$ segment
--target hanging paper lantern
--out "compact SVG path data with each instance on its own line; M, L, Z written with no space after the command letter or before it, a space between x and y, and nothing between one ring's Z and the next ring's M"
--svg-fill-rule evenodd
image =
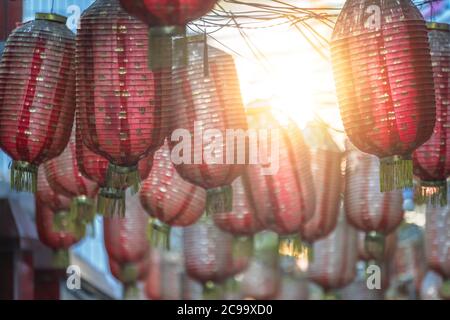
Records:
M160 220L161 222L171 226L179 226L183 227L195 223L203 213L206 199L206 194L205 190L190 183L182 179L176 171L171 161L171 155L167 142L163 147L156 152L154 158L154 164L149 176L143 183L140 192L140 197L141 203L149 215Z
M56 192L72 199L70 211L71 216L79 218L85 224L92 222L95 216L95 199L98 189L98 185L94 182L84 177L79 170L77 165L75 139L75 129L66 148L60 156L48 161L44 164L46 176L52 189Z
M146 65L146 58L148 50L147 26L129 15L121 8L118 0L98 0L82 14L77 38L77 69L77 112L79 112L80 128L83 143L91 150L107 159L110 163L107 174L107 186L116 189L122 189L124 185L130 185L136 193L139 188L138 162L155 151L163 144L166 133L165 115L168 110L163 111L164 102L170 94L170 87L166 87L168 74L151 72Z
M279 244L285 254L295 255L299 251L298 239L291 239L290 235L297 235L301 227L312 218L315 208L315 195L314 184L311 172L310 155L300 130L293 122L286 118L284 122L277 120L267 108L253 108L248 110L249 128L255 130L268 130L270 146L261 139L258 149L260 153L268 155L272 158L272 163L261 163L257 165L249 165L244 177L248 182L250 195L255 201L256 211L258 220L267 228L287 237ZM267 170L271 165L273 170Z
M419 195L422 201L429 200L435 204L439 203L444 207L447 203L447 184L446 180L450 175L450 148L446 147L450 144L450 135L447 131L450 117L450 24L430 23L428 29L429 42L431 47L431 59L433 68L436 100L436 122L433 133L430 139L413 153L413 163L414 175L420 179L420 190Z
M403 205L402 191L396 190L383 193L379 191L379 170L378 159L374 156L362 153L349 147L347 151L346 164L345 193L344 200L345 212L349 223L359 230L366 232L366 246L371 246L374 253L377 251L382 255L385 239L384 235L388 234L395 230L402 222L404 213L402 203Z
M440 293L440 289L442 285L443 281L442 277L441 275L437 273L432 271L428 271L422 281L420 292L420 296L421 300L441 300Z
M149 34L151 48L160 48L156 51L154 50L149 51L149 64L153 69L170 66L170 61L164 58L168 51L171 50L171 38L174 36L184 36L186 32L186 24L203 16L213 8L217 0L174 0L169 3L165 0L120 0L122 7L132 15L142 20L150 27ZM184 55L186 47L182 47Z
M435 208L428 205L426 209L425 249L427 259L428 267L442 275L444 278L444 282L442 286L443 290L443 294L447 294L447 298L450 298L450 272L450 215L449 208L446 207L442 208Z
M59 211L64 210L68 212L70 209L71 203L71 199L64 196L53 191L48 182L43 168L42 167L38 170L36 200L44 204L48 207L53 211Z
M103 157L91 151L83 144L79 125L77 120L76 149L76 154L78 167L82 175L98 184L100 188L97 197L97 213L108 216L113 216L116 214L121 217L123 217L125 213L125 196L127 187L126 183L119 188L108 187L106 182L107 172L109 162ZM143 180L149 175L153 162L153 154L139 161L138 166L138 171L140 179Z
M313 246L314 254L313 260L309 266L308 273L309 279L320 285L326 291L341 288L351 283L356 275L357 249L357 234L355 229L347 223L344 213L341 211L337 226L333 232L324 239L316 241Z
M412 152L429 139L433 131L436 115L433 79L426 25L421 13L410 0L393 1L347 0L336 22L331 43L331 52L335 79L341 115L347 135L353 144L361 151L375 155L380 158L380 188L382 192L412 186Z
M172 84L173 90L172 99L174 107L171 122L171 128L176 130L172 133L170 144L172 155L176 169L182 178L193 184L203 188L207 190L206 213L226 212L232 210L232 189L231 184L237 177L241 175L245 167L245 147L240 145L239 138L227 138L232 129L237 133L247 131L247 123L241 97L239 82L234 62L232 56L220 50L209 47L209 74L205 75L203 59L205 52L205 44L202 37L194 36L188 38L188 66L175 66L172 72ZM180 142L174 141L178 138Z
M105 247L110 258L121 264L141 261L146 256L149 250L149 244L147 238L147 234L148 218L144 210L140 204L139 197L135 196L133 197L127 197L126 204L126 215L124 218L116 217L104 217L104 231Z
M336 226L340 203L342 187L342 180L341 166L342 154L336 144L331 137L326 128L316 123L312 123L307 127L305 139L308 143L311 156L311 169L315 187L316 203L314 214L312 218L300 227L302 240L309 242L313 242L328 235Z
M13 160L11 171L11 188L18 191L36 192L37 169L40 164L59 155L64 150L69 138L73 121L75 108L74 91L74 57L75 43L74 34L65 26L66 18L58 15L38 13L35 20L25 23L13 31L7 41L0 66L0 146Z
M183 235L183 246L185 262L185 267L188 275L194 279L203 283L212 282L221 283L227 278L236 274L240 273L243 269L237 269L234 261L240 257L248 255L248 252L241 251L234 245L233 236L220 230L216 227L211 219L205 217L195 224L185 228Z
M109 257L109 264L112 275L123 284L124 288L124 299L137 299L139 294L137 286L137 282L145 280L147 275L149 262L149 258L148 256L136 262L130 262L122 264Z
M58 211L54 211L45 204L38 200L36 202L36 223L39 240L45 245L54 251L54 266L65 269L69 263L69 256L68 249L79 241L84 235L80 228L76 229L79 233L72 232L71 224L69 212L65 210Z
M215 213L213 217L216 225L222 230L237 236L251 236L263 229L263 225L257 220L256 211L255 199L253 199L250 191L251 187L248 183L244 172L244 176L238 178L232 183L233 195L232 211Z

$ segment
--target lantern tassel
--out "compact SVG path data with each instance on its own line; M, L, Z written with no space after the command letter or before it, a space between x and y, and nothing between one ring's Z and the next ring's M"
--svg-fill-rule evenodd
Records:
M70 260L69 254L68 250L62 249L58 249L60 250L55 250L53 253L52 264L55 268L60 269L64 269L64 270L69 266Z
M206 215L208 216L215 213L219 213L228 212L232 211L232 204L233 200L232 187L230 186L223 186L225 187L220 187L212 189L207 189L207 195L205 211Z
M364 243L365 249L371 256L375 258L375 260L380 261L383 259L385 246L385 236L382 234L378 232L373 231L371 232L366 233Z
M447 184L446 179L442 181L420 181L420 184L416 190L415 197L415 201L419 204L424 204L428 203L434 206L438 206L445 207L447 204Z
M135 282L130 284L128 284L124 285L124 300L137 300L139 297L139 290Z
M413 164L412 160L403 158L398 156L391 157L380 159L380 192L386 192L398 189L411 188L413 185Z
M113 217L116 215L122 218L126 217L125 216L125 191L123 190L111 188L101 188L97 197L97 212L102 215L109 217Z
M170 250L170 235L171 227L168 225L163 223L157 219L151 219L149 222L149 226L148 235L151 245L155 248L159 248L167 250Z
M11 169L10 181L11 189L20 192L22 191L35 193L37 190L37 177L38 167L28 162L24 161L13 161Z
M121 189L125 186L131 187L131 191L133 195L139 191L140 187L140 178L137 165L135 166L125 167L114 165L110 163L107 170L106 179L106 183L108 187L116 189Z
M78 221L78 223L84 227L93 222L95 215L95 209L93 200L85 196L80 196L72 199L70 209L70 216L73 221Z
M278 249L279 254L298 258L304 251L303 245L301 240L300 239L299 235L295 234L296 235L284 236L280 236L279 240Z

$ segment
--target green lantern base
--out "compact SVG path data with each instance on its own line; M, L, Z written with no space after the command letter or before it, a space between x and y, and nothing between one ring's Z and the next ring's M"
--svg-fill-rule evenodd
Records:
M57 269L66 270L70 263L70 260L69 251L64 249L58 249L60 250L55 250L53 253L52 261L52 265Z
M157 219L149 219L149 225L148 234L149 240L153 248L157 248L164 249L170 251L170 237L171 227L168 225L163 223Z
M120 217L125 217L125 191L120 189L108 188L101 188L98 194L97 199L97 212L103 216L112 217L116 215Z
M366 233L365 237L364 242L365 249L374 260L378 261L382 261L384 257L385 243L385 236L381 233L373 231L371 232Z
M233 195L231 186L225 186L207 190L207 196L205 210L205 214L208 216L217 213L229 212L232 211L232 207Z
M13 161L11 166L10 177L10 185L12 190L20 192L27 192L36 193L37 189L37 178L38 168L37 166L25 161Z

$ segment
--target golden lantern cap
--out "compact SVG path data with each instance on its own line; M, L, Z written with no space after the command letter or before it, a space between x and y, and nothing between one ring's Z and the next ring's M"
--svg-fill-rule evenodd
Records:
M433 30L448 31L450 32L450 24L442 23L433 22L429 22L428 24L427 22L427 27L429 30Z
M65 24L67 20L67 17L58 14L52 13L36 13L35 18L37 20L44 20L61 23Z

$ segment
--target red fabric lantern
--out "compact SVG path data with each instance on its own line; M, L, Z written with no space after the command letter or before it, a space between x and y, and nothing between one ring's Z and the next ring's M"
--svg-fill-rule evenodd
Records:
M104 231L105 247L110 258L121 264L124 264L141 261L147 255L150 247L147 238L148 218L144 210L141 206L139 201L139 197L135 196L133 197L127 197L126 204L126 215L124 218L116 217L104 217Z
M54 250L54 265L61 268L66 268L69 262L69 258L68 249L75 244L84 236L84 232L74 233L70 227L71 223L70 219L69 212L64 210L58 211L54 211L45 204L38 200L36 202L36 223L39 240L45 245Z
M302 240L312 243L316 240L327 236L336 226L340 203L343 179L341 169L342 154L325 127L322 127L318 124L312 123L307 127L305 139L307 142L311 156L311 169L315 187L316 203L314 214L312 218L300 227Z
M231 130L247 130L247 123L241 97L238 77L232 56L220 50L209 47L209 75L205 76L203 59L204 55L205 44L202 37L195 36L188 38L188 66L174 66L172 81L173 92L172 97L174 107L171 122L171 129L177 129L172 134L170 145L175 166L180 176L189 182L207 190L206 213L226 212L232 210L232 192L231 183L244 171L245 155L243 160L238 157L244 153L243 148L235 138L227 139L227 133Z
M255 199L252 198L250 192L251 186L244 173L244 176L236 179L232 184L233 194L233 200L232 211L215 213L213 217L215 224L222 230L237 236L251 236L263 229L263 225L257 220L256 211Z
M98 185L94 182L84 177L81 173L78 168L76 156L75 133L75 129L66 148L60 156L48 161L44 164L46 176L51 187L54 191L72 199L70 211L72 216L80 218L85 223L91 223L95 216L95 212L94 199L98 190Z
M75 42L74 35L65 25L66 18L55 14L36 14L36 20L28 22L15 29L9 37L4 50L0 67L0 146L13 160L11 171L11 188L20 191L36 191L37 175L37 167L44 162L57 156L64 150L70 136L75 111L74 88L74 58Z
M103 157L91 151L83 144L80 131L80 126L77 125L76 146L76 154L78 167L83 176L97 183L100 187L97 198L97 212L100 214L110 216L117 214L122 217L125 215L125 191L129 187L125 184L119 189L108 187L106 180L109 162ZM146 179L149 174L153 164L153 154L139 161L138 166L138 171L140 179L142 180Z
M218 229L214 224L212 220L208 218L204 218L195 224L185 228L183 235L183 246L185 261L185 266L187 274L194 279L204 283L211 281L221 283L227 278L241 272L243 268L237 265L235 261L240 258L248 256L248 252L242 251L234 244L233 236Z
M447 288L447 291L450 287L450 213L449 208L435 208L427 205L426 212L425 247L427 262L429 267L443 276L444 280L443 288ZM450 292L447 292L448 298L450 298Z
M412 152L429 139L433 131L436 115L433 75L426 27L425 22L420 12L410 0L391 1L387 0L347 0L334 28L331 44L331 50L334 73L341 115L347 135L355 146L361 151L375 155L380 158L380 191L388 191L412 186Z
M321 286L325 290L337 289L345 286L352 282L356 275L357 249L357 234L355 229L348 224L342 211L341 211L337 226L333 232L324 239L315 242L313 246L314 254L313 262L309 265L308 274L310 279Z
M366 232L366 246L370 246L374 253L379 252L381 260L385 239L384 235L388 234L395 230L401 223L404 215L403 206L403 199L401 190L396 190L383 193L379 191L379 170L378 159L374 156L362 153L354 149L348 148L346 159L346 170L344 202L345 212L349 223L359 230Z
M64 196L53 191L48 182L45 173L44 168L41 167L38 171L36 199L41 203L45 204L48 207L53 211L58 211L62 210L69 211L71 204L71 199Z
M153 217L158 219L162 222L171 226L187 226L196 222L203 213L206 199L206 194L205 190L190 183L182 179L176 171L171 161L169 147L167 143L156 152L154 158L154 165L148 178L143 182L140 194L141 205L146 209L147 213Z
M108 187L121 189L124 184L132 186L136 192L139 188L138 162L155 151L163 144L166 133L164 120L167 109L163 112L163 103L171 92L164 85L169 82L162 79L168 77L162 71L158 73L150 72L145 63L148 50L147 26L129 15L121 8L118 0L98 0L83 13L77 37L77 107L83 143L91 150L107 159L111 163L108 169L107 180Z
M134 299L138 297L138 293L137 282L145 280L148 272L149 256L148 256L137 262L131 262L123 264L119 263L113 259L109 257L109 264L112 275L123 284L124 288L124 299Z
M433 134L430 139L413 153L413 167L414 175L420 179L421 192L420 193L422 200L428 199L435 203L439 203L444 207L447 203L447 184L446 180L450 175L450 138L450 134L448 131L448 124L450 120L450 25L446 24L430 23L428 26L429 31L428 35L431 48L431 57L433 68L436 99L436 112L437 116Z
M283 123L278 120L266 108L255 108L248 111L249 127L255 130L268 130L270 137L270 146L272 150L268 150L269 146L260 141L259 151L269 156L275 150L280 154L274 154L270 157L278 158L277 171L271 172L267 169L266 164L249 165L245 174L245 179L248 179L250 187L248 191L255 200L257 217L264 226L283 236L297 235L302 225L312 218L315 208L315 195L314 184L311 172L310 155L300 130L293 122L288 119ZM286 254L296 254L298 247L297 239L292 247L292 239L287 238L281 242L288 244L289 252L285 251ZM271 165L276 169L274 159Z

